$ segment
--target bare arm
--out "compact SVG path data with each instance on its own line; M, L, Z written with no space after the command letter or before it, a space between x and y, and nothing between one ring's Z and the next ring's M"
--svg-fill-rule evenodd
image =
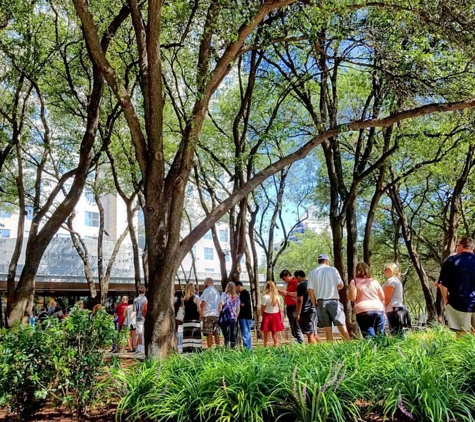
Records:
M385 294L385 293L382 288L379 284L378 282L379 289L378 290L378 295L381 301L384 305L386 305Z
M439 286L442 296L444 300L444 303L447 304L448 302L448 289L444 286L441 284L439 284Z
M198 299L195 295L194 302L196 304L199 314L200 319L202 319L203 315L202 308L202 304L200 304L199 297Z
M282 296L288 296L290 297L297 298L297 292L289 292L285 290L279 290L279 294Z
M315 310L316 308L316 300L315 296L314 291L313 289L308 289L308 293L313 306L314 306Z
M298 296L297 299L296 308L296 312L297 320L299 320L303 302L303 298L302 296Z
M348 299L353 302L356 300L357 294L357 289L354 280L352 280L349 285L348 295Z
M394 286L386 286L384 289L384 293L385 299L383 303L387 306L389 303L391 299L392 295L394 291Z

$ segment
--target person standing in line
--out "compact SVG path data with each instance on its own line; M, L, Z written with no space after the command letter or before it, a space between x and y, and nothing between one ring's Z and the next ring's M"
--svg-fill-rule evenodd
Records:
M137 343L136 332L136 312L133 303L134 302L132 298L128 298L128 305L125 310L125 319L124 324L129 330L129 336L127 342L129 351L133 353L136 352Z
M438 283L443 298L446 305L446 315L448 322L449 328L453 331L460 337L468 333L475 334L475 266L474 241L471 237L465 236L458 239L456 246L456 255L450 256L443 262L440 273Z
M48 308L48 316L51 316L58 311L55 309L57 308L57 304L56 301L53 300Z
M261 308L262 323L261 324L261 330L264 334L264 347L268 347L270 334L272 335L274 347L279 345L279 332L284 330L284 326L282 320L281 311L279 301L279 292L274 282L269 279L264 287Z
M223 333L225 346L229 348L233 348L236 346L237 326L237 321L240 311L240 300L236 290L235 282L229 282L226 287L225 292L222 293L221 298L221 312L223 312L225 308L228 310L230 319L223 328Z
M236 290L239 294L240 302L240 310L238 319L243 343L243 346L248 349L252 349L252 336L251 332L252 318L252 306L250 293L243 287L243 283L239 281L235 282Z
M410 326L410 319L409 314L403 303L403 286L399 276L399 268L397 264L393 263L387 263L384 267L384 275L387 279L383 287L385 298L385 309L389 327L390 334L403 336L403 331L406 326Z
M205 289L202 294L201 299L201 306L203 318L203 332L206 336L207 342L207 347L210 348L213 346L213 336L217 347L220 343L220 330L218 325L219 317L221 310L221 301L220 294L214 286L214 282L212 278L205 278Z
M316 320L316 311L311 302L308 292L308 283L304 270L297 270L294 275L298 282L297 291L297 299L296 316L302 333L307 336L308 343L313 344L317 343L318 339Z
M200 321L202 317L202 313L199 298L195 295L196 291L194 283L190 281L185 288L185 296L183 300L185 311L183 323L183 353L201 352L202 348L201 329L201 325Z
M356 265L355 272L355 279L350 282L348 298L355 303L356 320L362 333L363 337L367 338L385 335L385 299L384 292L379 282L372 277L369 266L365 262L360 262Z
M145 295L146 291L145 285L144 287L143 285L139 287L139 295L134 301L134 308L136 312L136 323L137 345L137 353L144 353L144 328L145 320L147 312L148 301Z
M292 335L297 343L301 344L304 343L304 338L297 319L297 289L298 281L288 270L284 269L280 274L280 278L286 283L286 290L279 290L279 294L284 297L284 301L286 306L286 312L289 322L291 330Z
M128 305L128 297L126 296L122 296L120 305L118 304L115 311L117 316L118 332L119 333L122 331L124 324L126 316L126 309ZM117 344L113 346L113 352L116 353L120 351L120 346L121 345Z
M318 321L324 326L326 339L328 341L333 341L332 323L336 326L344 340L350 340L346 325L346 319L342 303L339 300L339 290L345 286L337 269L329 265L329 257L325 253L318 256L318 266L310 272L308 282L308 291L312 304L316 308Z

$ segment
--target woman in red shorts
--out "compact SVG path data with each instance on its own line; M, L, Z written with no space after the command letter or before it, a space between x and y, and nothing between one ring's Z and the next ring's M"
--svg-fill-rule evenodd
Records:
M264 334L264 347L268 347L270 335L272 333L274 347L279 345L279 337L278 332L283 331L284 327L282 319L279 301L279 293L274 281L267 281L263 291L263 294L261 308L262 321L261 330Z

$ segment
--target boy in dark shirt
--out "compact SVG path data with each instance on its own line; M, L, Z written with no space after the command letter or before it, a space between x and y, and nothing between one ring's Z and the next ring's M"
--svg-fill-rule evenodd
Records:
M303 270L298 270L293 274L299 283L297 287L297 308L296 313L298 322L300 326L302 333L307 335L309 345L318 342L318 337L316 329L316 312L312 304L308 293L306 276Z

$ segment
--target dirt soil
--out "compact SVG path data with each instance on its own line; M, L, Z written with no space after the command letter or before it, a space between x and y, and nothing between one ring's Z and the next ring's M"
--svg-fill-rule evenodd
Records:
M81 419L71 413L69 409L46 407L31 419L28 420L34 422L40 421L47 422L75 422L79 421L88 422L115 422L115 408L99 409L93 411L86 415ZM17 421L24 421L15 415L8 414L5 409L0 409L0 421L10 422Z

